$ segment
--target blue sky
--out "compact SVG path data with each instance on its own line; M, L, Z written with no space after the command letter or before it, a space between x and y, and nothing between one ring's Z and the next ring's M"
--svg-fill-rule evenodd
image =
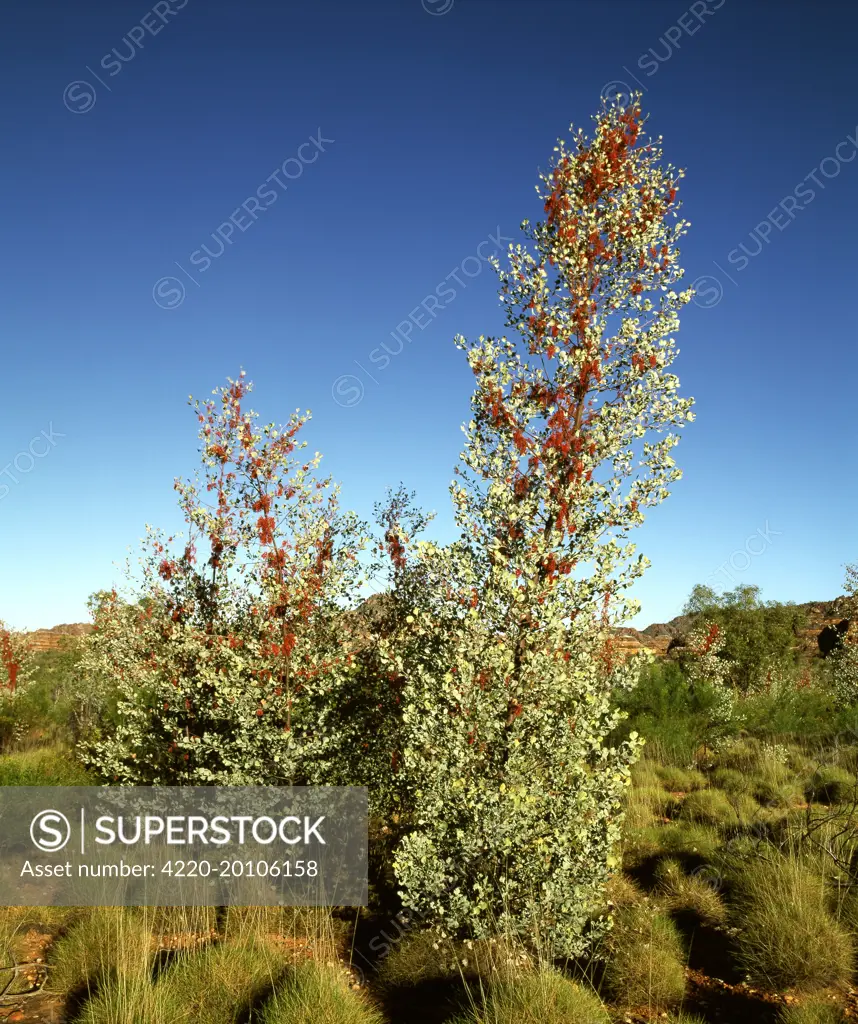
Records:
M44 2L7 9L0 46L4 152L3 397L0 403L0 619L27 629L86 619L86 595L122 579L117 567L150 523L170 529L179 524L172 482L196 466L196 424L186 396L204 396L244 366L256 385L253 405L265 420L285 421L296 407L314 411L305 436L341 484L344 504L367 516L386 487L402 481L438 514L437 537L451 534L448 489L468 412L471 376L451 338L501 332L496 280L479 255L505 248L523 218L541 216L533 186L570 121L588 127L602 94L642 88L651 132L663 135L666 159L688 170L681 194L691 226L680 261L701 294L683 313L676 370L698 413L675 453L685 477L635 537L653 565L635 593L644 604L638 626L676 615L693 584L759 584L768 600L817 600L841 593L844 563L858 558L855 391L858 350L855 325L858 110L853 81L855 5L747 0L526 0L322 0L309 4L112 0L83 6ZM392 334L414 312L410 337L385 365L382 343L397 351ZM225 244L215 233L251 196L253 202Z

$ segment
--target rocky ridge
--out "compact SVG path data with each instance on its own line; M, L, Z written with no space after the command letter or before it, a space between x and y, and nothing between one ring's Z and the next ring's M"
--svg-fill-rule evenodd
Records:
M845 632L844 621L851 621L852 625L847 634L850 640L855 636L855 607L848 597L840 596L831 601L802 603L796 606L807 613L808 625L798 632L797 639L802 653L809 657L820 656L820 635L825 631ZM681 640L690 630L691 616L680 615L665 623L652 624L643 630L627 627L615 628L614 650L622 656L630 656L644 649L650 650L657 656L665 656L673 640Z

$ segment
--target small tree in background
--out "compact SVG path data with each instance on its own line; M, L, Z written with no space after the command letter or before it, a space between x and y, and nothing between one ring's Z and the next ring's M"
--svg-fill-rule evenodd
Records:
M412 829L399 847L395 864L405 903L451 931L504 929L561 954L576 955L586 947L585 926L600 904L620 832L624 792L639 744L635 736L613 748L605 740L621 717L612 707L611 690L633 685L638 666L616 664L609 631L637 608L621 595L647 567L626 536L681 475L670 454L679 437L671 433L652 443L646 437L691 420L691 400L677 397L678 380L671 372L679 310L692 296L671 287L682 277L676 245L687 224L676 218L679 171L661 165L660 140L645 139L638 100L629 109L603 108L590 141L579 130L571 147L562 142L539 190L547 219L521 228L533 247L511 246L507 271L496 262L507 323L522 339L456 339L477 378L459 478L451 487L461 538L447 548L421 543L416 554L431 585L416 593L409 631L389 654L405 673L406 769L413 809Z
M839 645L830 658L831 681L839 703L846 707L858 706L858 643L847 641ZM858 564L846 565L845 590L851 601L858 603Z
M16 712L16 700L32 680L34 668L34 660L33 653L26 635L21 632L13 630L0 619L0 747L20 737L27 728Z
M13 697L32 679L33 665L33 653L26 635L10 628L0 620L0 696L8 699Z
M285 427L256 427L257 414L242 407L251 386L242 376L214 392L216 400L192 404L198 416L205 484L175 482L190 536L179 552L171 550L172 539L149 527L137 604L124 604L114 592L95 604L95 626L83 663L86 678L95 688L118 676L120 722L113 736L89 746L88 761L107 777L124 783L207 784L300 783L325 777L330 763L342 755L329 721L356 668L342 614L356 590L361 573L357 555L365 541L354 515L340 513L336 487L316 474L321 456L298 458L306 443L296 438L309 417L295 413Z
M692 590L683 610L684 614L692 615L695 626L717 624L723 632L723 656L730 668L723 680L743 694L766 689L779 679L789 678L797 667L800 659L799 631L807 625L807 613L792 603L762 602L760 587L748 584L738 586L734 590L719 594L707 586L698 584Z
M736 719L736 693L730 683L731 662L726 654L727 640L723 627L713 621L704 621L689 634L683 660L685 669L691 686L698 689L709 688L714 698L709 708L710 722L709 736L719 741L731 733Z

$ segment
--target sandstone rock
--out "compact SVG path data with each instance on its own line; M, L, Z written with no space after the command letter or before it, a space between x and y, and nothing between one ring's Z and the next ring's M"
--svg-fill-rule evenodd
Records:
M74 643L75 639L85 636L92 631L93 625L86 623L76 623L59 625L48 629L40 629L27 634L27 638L32 649L37 652L60 649L68 643Z

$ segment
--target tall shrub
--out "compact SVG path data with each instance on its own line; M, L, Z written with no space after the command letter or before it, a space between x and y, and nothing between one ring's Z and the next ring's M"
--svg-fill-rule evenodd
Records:
M341 756L337 735L329 723L355 669L343 613L356 589L362 571L357 558L364 541L359 521L338 509L337 488L317 474L321 456L306 458L298 435L309 416L295 413L284 427L256 426L257 414L242 405L252 385L241 377L213 393L217 399L193 403L199 422L204 482L175 482L189 533L184 546L149 527L142 562L142 583L132 584L135 602L123 602L116 593L102 594L95 604L95 627L82 663L86 682L96 689L116 683L120 693L118 729L107 738L88 746L88 761L109 779L125 783L196 784L302 783L325 777L327 766Z
M510 930L557 953L576 954L586 947L585 926L602 898L621 824L624 791L639 744L636 736L613 747L605 740L620 718L611 701L612 689L632 686L638 666L616 662L608 629L636 609L623 595L648 564L626 537L681 475L670 454L679 437L646 438L692 419L691 400L677 397L678 379L671 372L679 310L692 295L672 288L681 277L676 244L687 224L676 218L678 185L683 173L661 163L660 139L645 138L638 100L627 109L602 108L591 140L579 130L570 147L561 141L538 190L547 218L521 227L528 245L510 246L508 269L495 262L507 324L520 338L457 339L476 377L464 450L451 491L461 538L446 548L420 543L414 553L431 585L416 593L410 624L389 656L404 669L405 771L410 784L411 830L398 847L395 865L405 903L450 931Z
M33 668L33 653L26 636L22 633L12 629L0 620L0 697L10 698L20 691L32 678Z
M408 633L410 614L419 593L428 584L419 564L408 556L416 539L433 517L414 505L415 494L401 487L388 493L386 500L375 504L375 520L381 531L373 531L370 558L363 561L371 594L358 607L342 616L342 638L348 646L351 670L348 682L329 711L328 727L336 737L339 756L326 762L325 783L335 785L360 785L368 787L371 811L384 817L388 828L383 834L392 837L392 816L403 812L402 764L405 664L401 655L391 656L390 651L398 652L403 635Z
M713 699L709 709L710 720L707 740L721 739L732 731L736 717L736 694L729 682L731 663L729 658L724 657L727 640L724 629L715 622L702 621L688 636L684 663L691 686L698 691L708 689Z
M33 677L34 665L33 653L26 636L22 632L11 629L0 619L0 747L21 736L26 729L16 706L18 699Z
M760 600L760 587L752 585L742 585L720 595L708 587L699 584L694 587L684 608L685 614L691 614L695 625L715 623L724 631L723 655L729 667L726 678L740 693L767 691L778 678L791 674L799 667L801 656L800 632L808 625L806 612L794 604Z

